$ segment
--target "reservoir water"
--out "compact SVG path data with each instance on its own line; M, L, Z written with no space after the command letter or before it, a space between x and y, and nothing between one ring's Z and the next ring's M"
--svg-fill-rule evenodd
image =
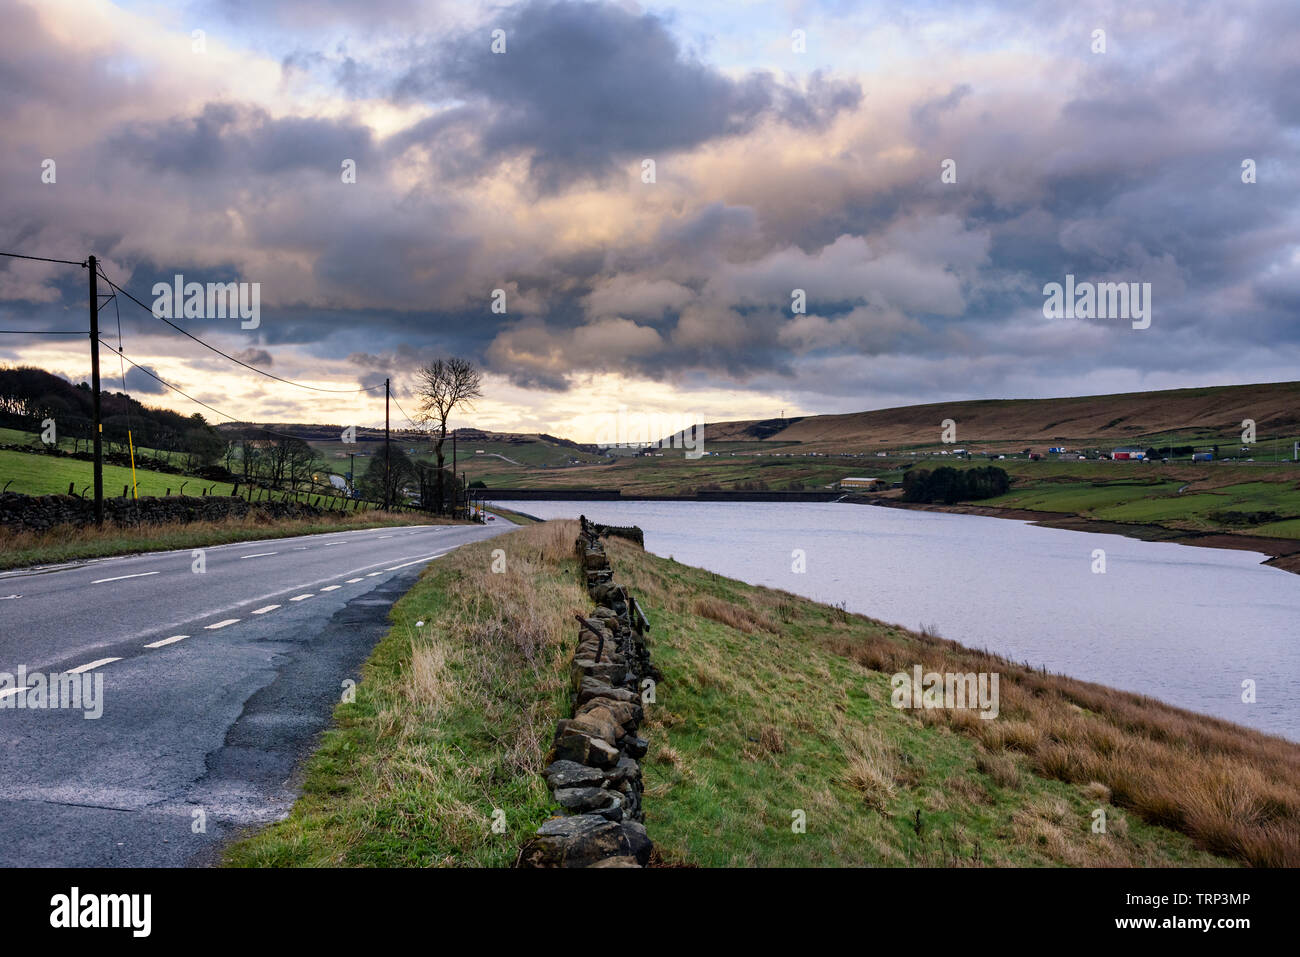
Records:
M600 523L642 526L648 551L751 583L772 586L916 630L928 625L946 638L1078 678L1153 696L1175 705L1300 741L1300 576L1259 564L1268 556L1259 553L1146 542L1120 536L1042 528L1007 519L829 503L563 502L503 502L540 519L585 516ZM1242 703L1242 682L1255 681L1256 703ZM795 550L803 550L806 572L793 572ZM1105 552L1105 573L1095 573L1097 549Z

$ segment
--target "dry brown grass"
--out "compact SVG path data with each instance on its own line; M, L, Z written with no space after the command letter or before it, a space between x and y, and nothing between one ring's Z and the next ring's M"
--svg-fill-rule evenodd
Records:
M1003 753L983 753L976 759L976 767L980 772L988 775L994 782L1000 786L1014 789L1020 786L1020 774L1018 766L1012 754Z
M697 614L726 625L744 633L774 630L770 622L764 620L747 609L713 596L705 595L696 599L693 604L693 611Z
M899 770L897 755L878 730L841 722L837 728L837 735L843 747L846 763L844 783L861 794L866 805L882 814L886 812L888 804L894 793Z

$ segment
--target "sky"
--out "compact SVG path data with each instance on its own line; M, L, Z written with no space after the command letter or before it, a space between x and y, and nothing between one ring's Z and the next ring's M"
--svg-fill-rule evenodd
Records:
M632 415L740 419L851 411L956 399L1076 395L1300 379L1300 4L1281 2L906 2L477 3L436 0L118 0L5 0L0 18L0 251L83 261L92 252L113 281L152 306L157 282L258 283L258 325L207 315L173 320L187 331L258 369L321 389L358 390L392 379L398 424L416 413L415 370L440 355L469 357L484 371L484 397L451 424L594 440L620 405ZM301 390L225 360L120 296L100 313L103 335L140 365L231 419L382 425L384 393ZM86 271L76 266L0 259L0 329L86 329ZM1044 288L1072 274L1077 282L1150 284L1150 326L1113 318L1046 318ZM0 334L0 363L36 365L80 382L89 375L89 346L79 338ZM226 421L137 371L125 383L140 401ZM122 361L104 350L104 387L120 389Z

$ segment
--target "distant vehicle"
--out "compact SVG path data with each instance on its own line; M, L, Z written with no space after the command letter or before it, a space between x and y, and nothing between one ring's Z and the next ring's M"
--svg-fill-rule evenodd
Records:
M1065 453L1066 449L1063 447L1049 447L1049 454L1058 454Z
M1201 453L1194 453L1192 457L1193 461L1212 461L1214 457L1212 452L1203 452Z

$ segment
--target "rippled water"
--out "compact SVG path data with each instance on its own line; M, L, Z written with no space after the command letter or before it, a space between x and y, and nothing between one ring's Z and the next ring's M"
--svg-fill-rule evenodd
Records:
M1138 541L1126 537L1041 528L1005 519L827 503L504 502L540 518L587 516L600 523L641 525L649 551L751 583L773 586L911 628L930 625L945 637L1075 677L1153 696L1176 705L1300 741L1300 576L1262 565L1263 554ZM1256 704L1241 702L1243 680L1256 681ZM792 572L792 552L799 548L806 554L806 574ZM1106 574L1093 574L1093 549L1105 550Z

